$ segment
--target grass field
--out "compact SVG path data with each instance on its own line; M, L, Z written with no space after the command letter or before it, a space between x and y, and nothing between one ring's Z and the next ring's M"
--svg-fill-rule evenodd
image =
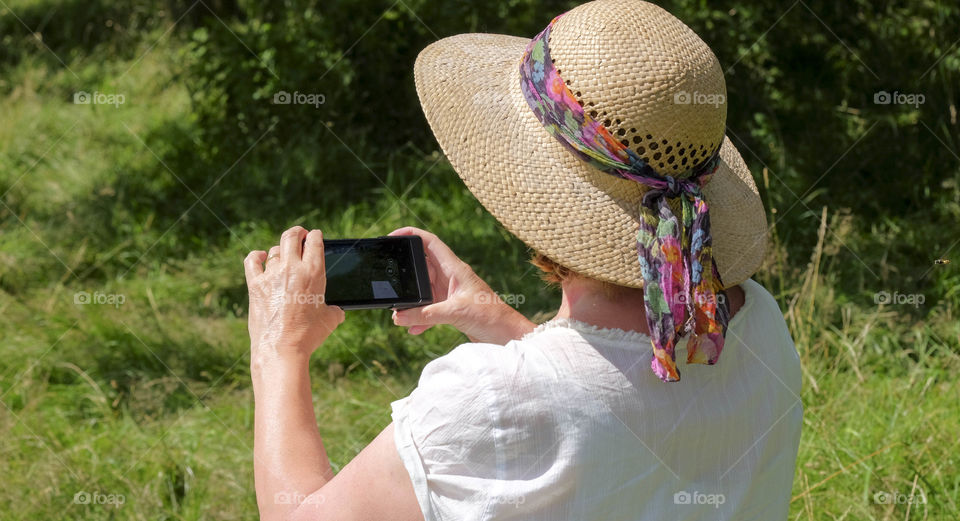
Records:
M252 393L249 382L242 259L248 250L269 247L287 225L322 227L328 237L380 235L405 224L428 228L442 237L499 292L525 296L519 310L540 320L556 309L559 293L544 286L526 263L527 249L484 213L441 156L409 148L383 159L345 150L344 171L361 178L363 188L334 204L328 199L313 212L292 216L281 206L249 208L249 217L219 196L244 189L244 173L259 167L240 158L221 164L185 161L195 127L187 93L176 68L180 49L158 29L127 58L66 60L65 67L27 57L0 79L0 332L0 519L256 519L252 472ZM902 303L877 304L873 295L836 294L828 258L845 244L842 227L827 208L819 241L808 259L786 259L776 243L765 270L757 277L781 302L804 363L804 427L794 485L790 519L906 520L960 518L960 382L960 322L955 301L924 308L922 317ZM316 355L312 364L317 415L334 469L342 467L389 422L389 403L410 392L424 364L467 339L451 329L440 327L414 338L392 325L388 312L356 311ZM120 106L73 104L73 94L80 90L124 94ZM262 200L282 200L282 187Z

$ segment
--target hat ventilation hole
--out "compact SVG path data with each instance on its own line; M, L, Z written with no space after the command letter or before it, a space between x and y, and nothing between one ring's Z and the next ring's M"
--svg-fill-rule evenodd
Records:
M585 103L582 97L582 93L578 90L574 91L571 79L565 79L564 82L568 89L573 93L574 97L580 106L582 108L595 106L594 102ZM560 64L558 64L556 58L551 56L551 63L554 65L557 75L562 78L562 69ZM596 119L598 115L596 110L592 110L588 112L592 118ZM549 45L551 38L547 38L547 44Z
M661 175L680 174L691 171L700 165L714 148L712 144L704 145L690 144L686 145L679 141L672 144L668 139L655 139L651 133L645 134L636 128L628 128L623 120L612 116L606 111L598 109L596 102L584 100L582 92L574 87L571 80L565 78L564 82L580 105L593 120L597 121L620 143L625 147L630 148L644 161L655 168ZM562 76L562 67L555 57L550 57L558 75Z
M619 126L613 133L624 146L630 147L639 157L663 175L682 175L693 170L702 164L713 146L707 145L686 144L681 141L671 142L666 139L654 139L653 134L645 134L634 127L627 129L623 126Z

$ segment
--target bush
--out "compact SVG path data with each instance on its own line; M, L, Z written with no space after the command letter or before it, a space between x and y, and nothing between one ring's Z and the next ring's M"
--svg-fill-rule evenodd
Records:
M711 8L701 0L674 0L663 5L694 28L710 44L727 70L729 133L762 183L773 222L788 246L788 254L802 259L814 244L821 206L849 209L854 232L835 257L844 290L854 293L882 288L933 288L930 302L944 296L953 283L944 270L931 270L933 260L954 246L941 229L955 225L960 214L956 144L958 140L954 88L960 78L960 50L951 44L960 28L960 7L927 0L906 6L866 1L786 3L769 1L736 2L726 9ZM333 149L367 144L367 158L381 156L405 142L435 148L416 101L411 70L418 51L435 39L464 31L501 32L531 36L571 2L536 5L529 1L463 2L327 2L288 0L281 7L242 1L228 27L210 23L194 32L186 67L200 128L209 152L238 155L266 133L265 154L287 154L292 148L323 156ZM326 101L320 108L271 104L273 94L281 91L324 94ZM874 96L882 91L923 94L925 103L917 105L874 104ZM327 183L351 184L355 179L330 170L316 173Z

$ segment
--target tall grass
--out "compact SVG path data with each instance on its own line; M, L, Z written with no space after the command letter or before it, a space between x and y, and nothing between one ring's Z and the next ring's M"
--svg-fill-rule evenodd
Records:
M774 293L783 311L802 361L804 422L791 506L791 519L956 519L960 512L960 475L955 470L960 433L960 386L953 376L960 367L960 328L949 301L927 311L927 320L913 318L914 314L897 308L907 304L888 303L882 293L889 290L878 284L873 293L851 298L835 293L835 273L823 270L824 261L851 242L844 212L832 216L825 206L821 212L816 244L806 266L787 259L775 227L772 231L773 243L765 267L755 278Z

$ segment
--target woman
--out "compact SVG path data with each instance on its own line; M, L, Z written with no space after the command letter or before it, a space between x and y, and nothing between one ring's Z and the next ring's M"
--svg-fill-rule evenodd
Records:
M328 462L311 403L307 358L344 321L344 311L298 296L323 294L326 284L321 231L293 228L268 252L254 251L244 261L250 294L251 363L255 395L255 473L258 502L263 519L432 519L617 520L666 519L784 519L787 513L802 420L799 359L774 298L749 277L761 265L766 243L766 220L756 187L736 148L725 138L726 94L721 67L705 43L677 19L656 6L637 0L596 0L561 15L532 40L498 35L460 35L435 42L421 53L414 68L418 94L438 142L467 186L503 225L531 247L547 278L561 284L563 295L557 317L537 327L497 298L494 292L434 234L414 228L399 228L393 235L416 234L424 239L436 303L394 313L394 322L415 335L436 324L452 324L472 340L425 366L417 390L392 404L394 421L335 477Z

